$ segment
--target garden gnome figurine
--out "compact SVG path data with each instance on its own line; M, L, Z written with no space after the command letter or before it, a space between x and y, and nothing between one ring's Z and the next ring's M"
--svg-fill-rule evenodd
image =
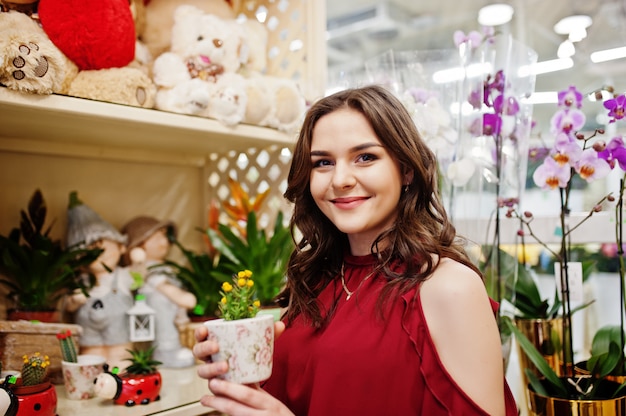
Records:
M80 339L80 354L94 354L104 356L109 366L123 369L129 364L125 362L130 356L127 350L132 349L127 312L134 304L133 296L131 292L134 282L129 270L119 264L125 249L126 237L94 211L79 200L76 192L71 192L68 215L67 245L104 249L97 260L91 263L87 272L95 277L95 284L88 292L88 297L79 291L68 298L65 309L75 313L75 323L81 326L83 330Z
M140 216L131 220L121 229L128 237L128 245L130 266L132 270L138 271L144 275L144 283L139 292L145 295L147 304L156 311L155 322L156 329L153 344L155 348L153 358L161 362L163 367L185 367L193 365L195 361L191 350L181 345L177 323L180 316L186 317L187 311L195 307L197 300L193 294L183 289L170 268L163 264L169 252L171 245L169 237L176 235L176 226L170 221L163 221L147 216Z

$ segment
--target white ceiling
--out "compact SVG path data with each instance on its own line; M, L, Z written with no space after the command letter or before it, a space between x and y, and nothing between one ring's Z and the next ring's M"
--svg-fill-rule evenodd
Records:
M329 33L333 33L328 42L329 84L341 69L362 68L363 60L390 49L401 50L445 49L454 47L452 37L455 30L459 29L465 32L481 29L477 19L479 8L495 2L481 0L326 0ZM588 37L575 44L577 51L573 58L575 63L572 69L537 76L535 91L556 91L575 84L581 91L590 91L605 84L613 85L619 90L626 90L626 82L622 80L626 74L626 59L597 64L590 63L589 54L594 51L626 45L626 0L501 0L514 6L515 13L511 22L498 28L510 32L513 37L531 47L538 53L539 61L557 59L557 47L567 36L555 34L553 27L561 18L574 14L589 14L593 19L593 25L588 30ZM338 23L339 19L355 19L359 12L370 10L382 4L387 7L386 19L368 20L366 24L354 24ZM546 106L535 106L535 114L553 110L553 105L546 110ZM337 25L341 28L332 30Z

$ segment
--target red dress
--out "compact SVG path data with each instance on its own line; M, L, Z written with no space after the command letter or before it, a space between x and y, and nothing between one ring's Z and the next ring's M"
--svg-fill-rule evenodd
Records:
M297 415L319 416L340 415L394 415L455 416L488 415L459 388L439 359L427 327L420 301L409 307L414 291L405 294L401 301L396 302L383 322L376 313L376 300L384 281L380 278L370 278L364 282L354 295L347 301L340 283L330 283L319 296L321 303L328 306L336 295L340 299L334 317L324 330L317 332L300 317L282 335L276 342L272 377L264 384L264 389L287 405ZM345 260L345 275L347 287L353 292L372 269L374 262L371 256L358 257L347 256ZM506 416L518 415L514 399L505 380Z

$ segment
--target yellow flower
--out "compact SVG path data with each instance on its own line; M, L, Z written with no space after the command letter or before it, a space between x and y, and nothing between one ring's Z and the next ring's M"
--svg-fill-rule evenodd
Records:
M225 292L229 292L232 291L233 287L232 286L229 282L224 282L222 286L222 288Z
M261 305L259 300L255 300L253 303L254 306L258 308L258 307L262 306Z
M237 281L237 285L240 287L242 287L246 286L246 279L244 278L239 278Z
M254 281L252 280L248 280L247 282L247 286L250 288L254 286Z
M221 303L225 305L227 302L227 301L226 297L222 297L221 299Z

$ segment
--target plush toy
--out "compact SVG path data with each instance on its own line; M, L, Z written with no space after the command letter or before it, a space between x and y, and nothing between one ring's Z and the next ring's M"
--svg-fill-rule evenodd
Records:
M177 8L174 14L174 23L171 40L171 50L160 55L155 61L153 68L153 78L158 88L156 100L156 109L204 116L217 119L228 125L236 125L244 119L247 102L244 78L237 73L241 65L240 47L244 35L240 27L233 21L228 21L211 14L206 14L194 6L182 5Z
M40 0L38 10L42 26L48 36L57 47L82 70L93 70L125 66L134 60L136 35L134 22L128 0L85 1L81 0Z
M12 10L0 13L0 83L13 90L38 94L47 94L56 93L122 104L153 108L156 89L147 69L137 62L121 68L79 71L78 66L61 51L38 22L25 13ZM47 11L47 18L51 18L55 10L45 9L51 5L45 0L38 5ZM83 33L74 27L69 31L78 36ZM131 9L125 0L125 6L129 14ZM139 10L138 18L145 12ZM143 0L131 0L142 4ZM100 2L101 7L105 8L104 2ZM146 62L143 66L147 67L150 63Z
M160 55L155 61L153 68L153 78L158 87L156 109L211 117L231 126L241 122L289 131L298 125L305 108L305 101L294 81L265 75L261 71L265 67L266 35L262 26L256 22L222 18L189 5L181 5L175 10L171 41L171 50Z
M13 90L40 94L63 93L67 92L69 85L78 71L75 65L53 44L40 26L26 14L16 11L0 12L0 83Z
M142 43L145 45L151 56L157 57L163 53L169 51L171 47L171 38L172 28L174 24L174 13L178 6L185 4L194 6L206 13L211 13L222 18L235 18L237 13L241 7L242 0L145 0L146 6L144 24L141 31L138 36Z

